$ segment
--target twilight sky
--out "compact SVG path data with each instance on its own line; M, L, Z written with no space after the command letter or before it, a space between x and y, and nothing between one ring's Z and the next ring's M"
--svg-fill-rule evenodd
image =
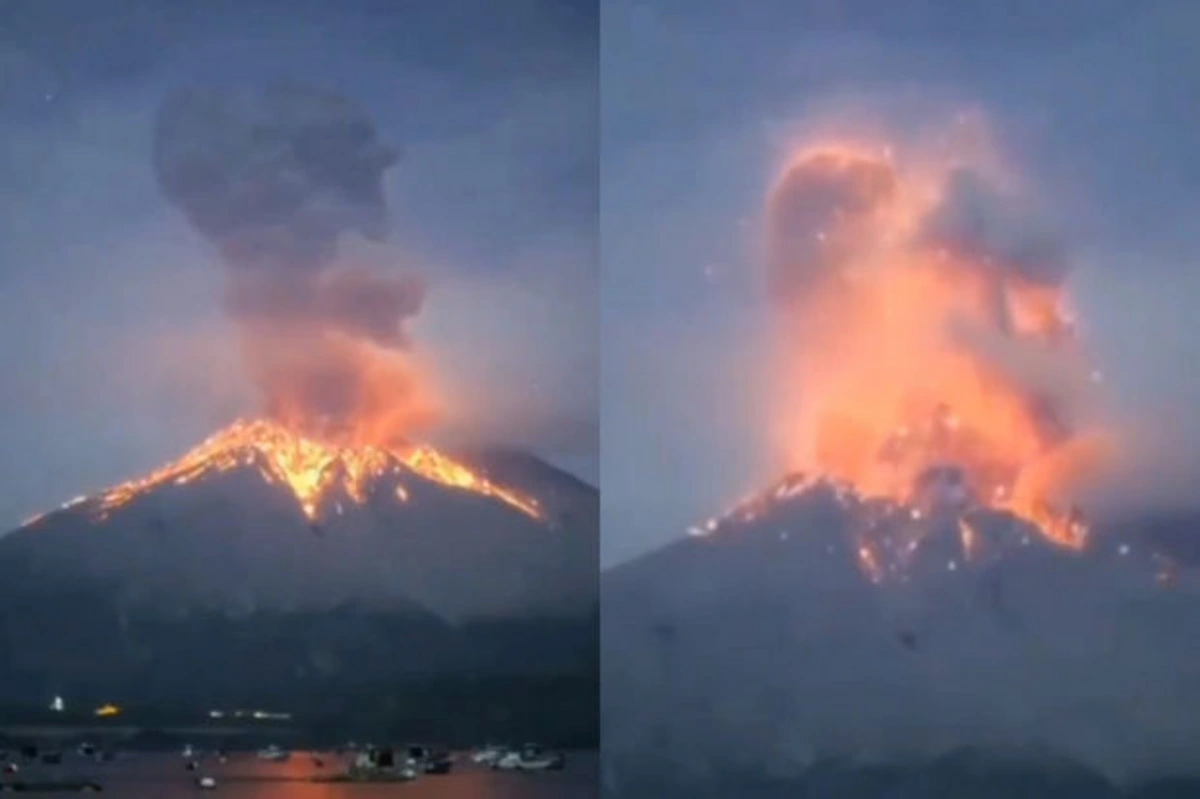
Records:
M382 134L405 150L387 185L393 220L392 242L432 284L426 307L411 328L417 347L437 365L444 384L462 406L456 426L432 434L438 440L525 446L589 480L598 479L598 390L596 233L597 29L595 5L565 0L518 0L501 5L483 0L318 2L307 0L12 0L0 9L0 310L5 330L0 340L0 484L0 531L65 499L137 475L185 451L218 426L254 409L256 400L219 301L224 270L213 252L157 192L151 166L152 113L166 92L183 83L296 79L343 91L368 108Z
M1200 377L1194 367L1200 321L1193 309L1200 294L1200 151L1200 59L1193 41L1200 24L1200 5L1184 0L964 3L959 0L766 0L738 3L709 0L605 0L601 26L601 254L603 563L608 566L680 537L688 526L776 476L764 407L768 384L762 352L767 311L756 252L763 194L791 142L811 126L856 119L910 135L966 112L985 115L1002 152L1050 207L1071 248L1073 301L1108 378L1111 405L1132 425L1169 443L1146 468L1139 502L1178 499L1193 490L1200 431L1191 410L1200 399Z

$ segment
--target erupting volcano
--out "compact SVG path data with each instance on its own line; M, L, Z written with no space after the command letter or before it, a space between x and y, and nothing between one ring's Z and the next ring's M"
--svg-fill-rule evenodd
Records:
M772 420L783 420L778 468L785 476L671 544L609 570L602 579L606 756L623 779L652 781L666 770L706 787L715 773L798 775L826 758L854 764L912 762L971 746L986 752L1027 745L1115 772L1175 758L1195 764L1197 723L1178 698L1194 694L1195 658L1188 633L1200 603L1200 573L1186 567L1187 546L1165 555L1167 540L1194 542L1195 514L1087 515L1089 490L1124 453L1096 398L1103 385L1087 355L1083 333L1068 314L1066 253L1039 222L1035 196L988 159L923 157L877 145L818 144L793 156L767 198L766 259L775 324L772 366L783 384Z
M474 455L472 466L425 445L400 449L336 446L294 433L276 422L238 421L163 468L90 496L80 497L28 522L4 541L0 556L28 549L44 567L140 585L134 595L166 593L174 601L227 608L249 596L251 604L272 607L325 607L349 600L412 603L449 618L541 608L577 613L580 593L568 583L589 571L595 541L578 526L595 527L587 509L595 492L531 457L485 451ZM208 571L217 563L228 572L228 579Z
M425 284L406 253L384 242L388 218L382 175L398 158L360 109L338 94L293 85L262 90L202 88L175 93L162 105L156 123L154 169L163 195L182 213L224 266L224 313L237 331L247 378L259 392L259 408L161 468L45 514L0 539L0 619L8 646L0 662L0 702L22 702L48 691L145 706L214 707L269 703L341 715L378 713L427 677L481 687L491 678L542 681L566 676L575 698L593 696L598 518L598 492L532 455L480 443L463 445L456 458L420 442L444 406L408 328L425 301ZM354 235L370 241L355 250L341 244Z
M0 617L12 645L0 668L0 702L23 702L50 689L87 697L95 690L128 704L203 707L271 701L290 708L329 706L332 713L368 712L388 685L393 692L431 672L448 681L510 675L541 680L545 674L579 674L595 632L598 492L532 456L500 450L474 452L462 462L423 445L402 449L340 447L294 433L276 422L237 421L174 462L146 476L70 503L0 538Z
M226 267L226 311L240 331L249 374L261 392L267 420L234 423L177 460L147 475L67 505L82 505L95 521L165 485L183 485L239 467L252 467L269 483L285 486L310 522L342 511L344 502L362 503L385 482L398 502L409 501L408 481L418 479L494 499L535 520L543 520L537 499L493 482L429 446L412 444L412 435L437 415L429 377L412 355L407 322L420 311L425 297L425 281L384 261L368 262L340 251L342 236L355 233L381 243L388 229L383 174L398 160L397 150L379 141L371 120L343 95L279 84L260 91L195 88L172 94L159 110L155 134L154 168L163 193L219 253Z
M824 482L866 510L855 541L863 570L875 580L895 570L916 537L950 529L961 539L961 556L968 561L983 549L972 520L983 512L1004 511L1056 546L1077 551L1088 543L1088 529L1076 500L1079 488L1113 453L1112 436L1096 422L1094 395L1101 374L1090 365L1066 297L1067 260L1059 243L1036 216L1034 199L992 162L959 154L941 158L898 157L890 146L854 146L837 143L805 148L791 159L767 198L767 260L769 284L777 308L780 370L786 379L784 461L807 477L791 478L774 494L795 492L810 482ZM732 516L746 519L767 503L768 496L746 502ZM890 554L897 521L903 518L908 529L898 555ZM715 520L695 530L701 534L719 526Z

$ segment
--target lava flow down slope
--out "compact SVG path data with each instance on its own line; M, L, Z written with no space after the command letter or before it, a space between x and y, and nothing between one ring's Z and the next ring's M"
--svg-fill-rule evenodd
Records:
M1066 309L1066 255L1031 212L1037 205L995 162L971 153L899 155L890 147L833 143L805 149L790 160L766 201L768 280L776 311L783 478L663 549L610 570L602 577L604 732L614 783L632 789L667 773L680 780L748 773L798 779L821 758L908 762L970 747L1072 758L1115 778L1151 770L1196 770L1200 724L1189 708L1197 698L1198 652L1188 631L1200 608L1200 582L1179 544L1196 525L1196 514L1089 513L1095 486L1118 466L1127 444L1102 411L1103 378L1089 361L1078 326Z

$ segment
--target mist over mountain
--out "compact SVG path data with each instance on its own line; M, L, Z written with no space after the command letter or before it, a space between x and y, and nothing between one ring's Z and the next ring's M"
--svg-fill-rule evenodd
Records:
M758 784L767 796L873 796L870 768L913 772L914 792L905 793L899 775L889 796L981 795L982 785L950 779L964 751L985 764L1004 757L1003 772L1024 769L1043 778L1064 763L1084 777L1084 796L1088 782L1109 787L1159 776L1200 773L1200 724L1188 709L1196 689L1196 645L1188 632L1200 607L1197 581L1160 543L1194 527L1195 519L1130 520L1092 532L1092 545L1080 553L1056 546L1002 511L972 523L985 548L978 557L965 558L958 530L925 531L902 569L873 582L861 561L855 515L838 492L819 486L760 505L757 513L727 518L709 530L607 571L602 577L603 733L614 795L669 796L672 786L693 795L751 795ZM930 780L959 785L959 793L928 793Z

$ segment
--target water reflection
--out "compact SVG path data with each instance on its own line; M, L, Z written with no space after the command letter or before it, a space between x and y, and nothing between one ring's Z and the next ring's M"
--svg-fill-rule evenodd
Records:
M593 752L569 754L565 771L529 774L495 772L471 763L465 755L458 756L451 774L423 776L412 782L396 784L337 784L309 782L313 776L335 776L349 766L349 759L320 753L321 766L308 753L295 753L287 762L264 762L251 753L231 755L225 764L212 757L199 758L197 771L187 771L186 760L176 754L127 754L110 763L97 763L81 758L68 758L61 767L34 765L22 768L19 778L27 781L81 777L101 782L105 795L119 799L174 799L197 796L196 780L201 776L213 776L218 782L217 795L239 799L378 799L382 797L410 797L414 799L593 799L598 796L598 756Z

